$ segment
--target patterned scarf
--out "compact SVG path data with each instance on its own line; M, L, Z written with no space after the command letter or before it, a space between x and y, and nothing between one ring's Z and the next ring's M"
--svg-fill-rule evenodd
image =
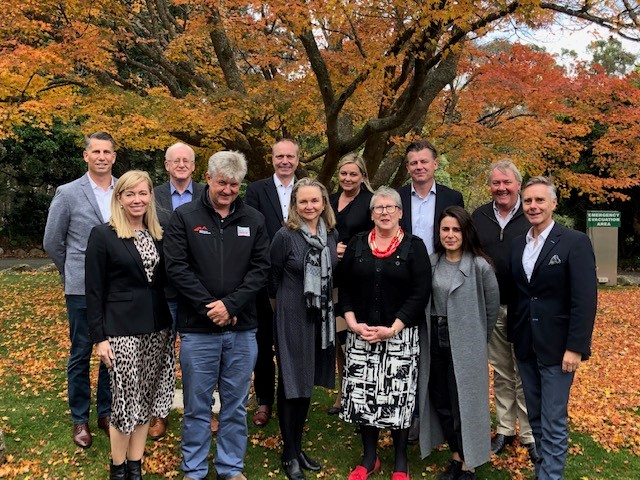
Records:
M335 322L332 293L332 275L331 258L327 242L327 231L323 219L320 217L317 228L317 235L312 234L305 222L302 222L300 231L310 248L304 258L304 293L307 309L314 309L320 312L321 330L321 340L322 350L334 344L335 338Z

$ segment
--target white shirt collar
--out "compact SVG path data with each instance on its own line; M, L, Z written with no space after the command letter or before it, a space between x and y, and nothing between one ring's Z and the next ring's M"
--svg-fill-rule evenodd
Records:
M550 224L544 231L539 234L538 239L543 241L543 244L546 240L550 232L554 226L556 222L552 220ZM529 243L533 241L534 241L533 232L533 227L531 227L527 233L526 236L526 242Z

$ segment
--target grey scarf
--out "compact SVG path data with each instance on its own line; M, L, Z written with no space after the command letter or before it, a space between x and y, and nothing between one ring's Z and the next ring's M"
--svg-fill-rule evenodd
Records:
M335 322L332 293L333 289L332 282L332 274L331 257L327 242L327 231L323 219L320 217L317 228L317 235L312 234L304 221L301 225L301 232L305 240L310 247L304 259L304 293L307 309L314 309L319 311L321 324L321 345L324 350L335 343Z

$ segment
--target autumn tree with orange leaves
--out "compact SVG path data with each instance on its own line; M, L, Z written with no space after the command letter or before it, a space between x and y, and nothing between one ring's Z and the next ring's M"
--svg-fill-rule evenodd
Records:
M632 188L640 185L640 79L636 73L621 77L609 74L601 67L583 62L573 63L571 70L557 64L553 56L535 47L499 42L480 48L468 48L460 62L458 76L434 103L427 117L427 127L451 163L450 173L460 186L485 180L484 173L491 162L508 155L526 173L552 175L565 198L574 193L584 197L592 204L628 199Z
M604 26L628 38L638 39L638 2L627 0L616 2L509 0L503 2L345 1L283 1L257 2L242 0L231 2L172 0L105 0L97 2L47 0L1 1L0 48L0 136L11 136L11 127L29 121L46 126L55 119L81 125L83 130L105 129L113 132L127 148L144 150L161 148L178 139L209 149L224 148L241 150L250 158L249 179L267 175L269 147L277 136L286 135L300 139L305 147L304 165L327 184L341 155L362 148L371 174L375 175L384 158L393 157L394 145L411 135L421 135L433 103L454 80L465 50L478 38L507 25L535 28L547 26L558 16L569 16ZM394 174L393 161L386 166L387 180Z

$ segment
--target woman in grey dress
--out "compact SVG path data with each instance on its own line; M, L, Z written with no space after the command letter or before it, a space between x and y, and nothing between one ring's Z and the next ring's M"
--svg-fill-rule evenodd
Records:
M302 452L302 436L314 385L333 388L335 380L335 321L332 296L332 274L338 260L336 247L338 236L335 230L335 216L331 208L326 188L316 180L304 177L295 184L292 192L287 223L274 236L271 246L271 268L269 280L269 295L274 305L274 341L279 372L277 394L278 418L283 441L282 466L287 477L294 480L305 479L303 469L317 471L321 469L321 465Z
M447 441L452 457L450 464L437 480L475 480L474 468L490 460L490 415L489 404L488 343L497 319L499 304L499 292L495 273L481 249L479 239L470 215L460 206L452 206L444 210L439 220L439 235L431 261L433 272L430 304L427 308L428 321L423 326L420 333L420 379L419 383L420 439L421 452L424 457L443 441Z

